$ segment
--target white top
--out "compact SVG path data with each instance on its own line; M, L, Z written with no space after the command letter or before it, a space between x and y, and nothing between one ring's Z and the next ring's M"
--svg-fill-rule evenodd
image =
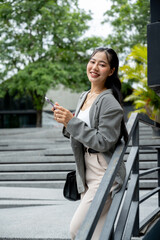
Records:
M82 111L81 109L77 117L83 121L90 127L89 113L91 106L85 110Z

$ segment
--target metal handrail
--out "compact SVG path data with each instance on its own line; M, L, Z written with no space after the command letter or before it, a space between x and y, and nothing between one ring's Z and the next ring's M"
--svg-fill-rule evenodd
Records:
M138 236L140 228L139 217L139 126L139 121L151 126L160 128L160 124L157 123L150 119L145 115L133 113L128 121L127 126L129 137L129 142L132 138L132 145L130 153L127 160L126 167L127 173L126 178L121 190L114 196L112 203L110 208L103 228L101 233L100 240L118 239L122 239L122 234L124 239L128 240L131 235ZM76 237L76 240L90 240L100 216L109 193L120 165L122 163L124 155L128 146L121 142L116 148L114 153L112 157L98 189L86 216L80 228ZM122 209L118 220L116 224L116 228L114 229L116 218L125 192L127 193L125 197L124 202L121 208ZM133 187L128 187L128 191L125 191L126 189L128 182ZM156 213L160 210L160 204ZM158 168L160 167L160 161L158 164ZM158 181L160 187L160 178ZM129 222L129 228L126 226ZM143 220L143 227L145 224ZM160 172L157 168L156 171ZM148 219L147 218L146 223L147 223Z

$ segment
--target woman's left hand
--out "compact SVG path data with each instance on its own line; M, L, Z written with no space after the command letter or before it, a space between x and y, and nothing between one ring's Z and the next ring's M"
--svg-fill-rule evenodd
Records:
M73 118L73 114L68 110L64 108L57 103L55 103L54 108L52 108L53 113L54 111L54 119L59 123L65 124L63 125L66 127L69 121Z

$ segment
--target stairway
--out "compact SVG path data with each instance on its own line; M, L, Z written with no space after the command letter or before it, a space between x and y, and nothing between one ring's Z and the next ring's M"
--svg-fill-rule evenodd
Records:
M1 129L0 138L0 186L14 186L25 187L58 188L62 188L63 186L66 175L69 170L74 169L74 161L73 156L70 145L69 140L64 138L61 132L61 128L53 128L55 129L47 128L29 128L25 129Z
M69 139L62 137L62 126L51 128L37 128L15 129L0 129L0 186L34 187L49 188L61 188L63 187L67 172L75 168L74 159L70 145ZM158 166L156 162L157 154L156 150L147 150L146 148L140 150L140 171L141 171ZM140 144L144 146L150 145L160 145L160 139L154 139L152 136L152 129L146 125L140 124ZM157 173L153 173L143 177L140 181L140 189L151 189L157 185ZM130 146L126 152L124 160L126 161L130 148Z

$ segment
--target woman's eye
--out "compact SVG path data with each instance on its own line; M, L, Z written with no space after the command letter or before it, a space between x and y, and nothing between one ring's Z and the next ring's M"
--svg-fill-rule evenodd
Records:
M104 64L100 64L101 67L105 67L105 65Z

